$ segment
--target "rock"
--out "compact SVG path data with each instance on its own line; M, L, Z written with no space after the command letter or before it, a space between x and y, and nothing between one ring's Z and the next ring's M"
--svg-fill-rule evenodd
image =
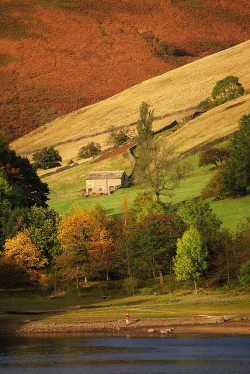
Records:
M160 333L163 334L170 334L172 330L171 329L167 329L165 330L161 330Z
M153 330L155 329L152 328L148 329L148 331L149 333L153 333L155 331Z

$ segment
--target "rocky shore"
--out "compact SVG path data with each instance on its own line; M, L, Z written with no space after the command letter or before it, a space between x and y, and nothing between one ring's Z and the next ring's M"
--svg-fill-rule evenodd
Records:
M39 321L34 321L27 319L18 324L12 323L1 326L0 334L9 335L18 335L70 333L78 333L88 335L99 335L126 336L194 336L198 335L203 336L250 336L250 316L245 315L211 316L205 315L188 318L147 318L136 320L131 319L129 325L126 325L125 320L88 321L80 322L62 322L58 323Z

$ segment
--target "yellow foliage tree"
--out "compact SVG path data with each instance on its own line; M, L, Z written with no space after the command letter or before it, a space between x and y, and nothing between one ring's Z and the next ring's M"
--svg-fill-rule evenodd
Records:
M10 272L11 276L12 277L8 277L13 286L16 282L16 285L35 285L39 284L40 277L42 273L41 271L45 266L48 262L48 260L42 256L41 252L36 249L35 245L31 241L24 233L20 232L13 238L11 238L6 241L3 254L0 261L1 265L1 269L5 268L5 271Z

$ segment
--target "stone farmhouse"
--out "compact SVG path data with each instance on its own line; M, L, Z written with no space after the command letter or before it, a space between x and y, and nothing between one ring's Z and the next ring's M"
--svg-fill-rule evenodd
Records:
M89 173L86 179L86 196L90 196L92 194L110 194L114 191L120 188L124 187L128 187L128 177L125 171L121 170L122 171L98 171Z

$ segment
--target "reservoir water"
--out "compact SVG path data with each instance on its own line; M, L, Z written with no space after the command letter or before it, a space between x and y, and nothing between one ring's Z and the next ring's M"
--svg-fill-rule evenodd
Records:
M180 338L172 337L167 338L91 337L77 335L59 336L47 336L12 337L0 336L0 373L7 374L51 373L56 374L61 373L80 374L150 374L154 373L183 374L205 374L210 373L217 374L250 374L250 337L226 337Z

